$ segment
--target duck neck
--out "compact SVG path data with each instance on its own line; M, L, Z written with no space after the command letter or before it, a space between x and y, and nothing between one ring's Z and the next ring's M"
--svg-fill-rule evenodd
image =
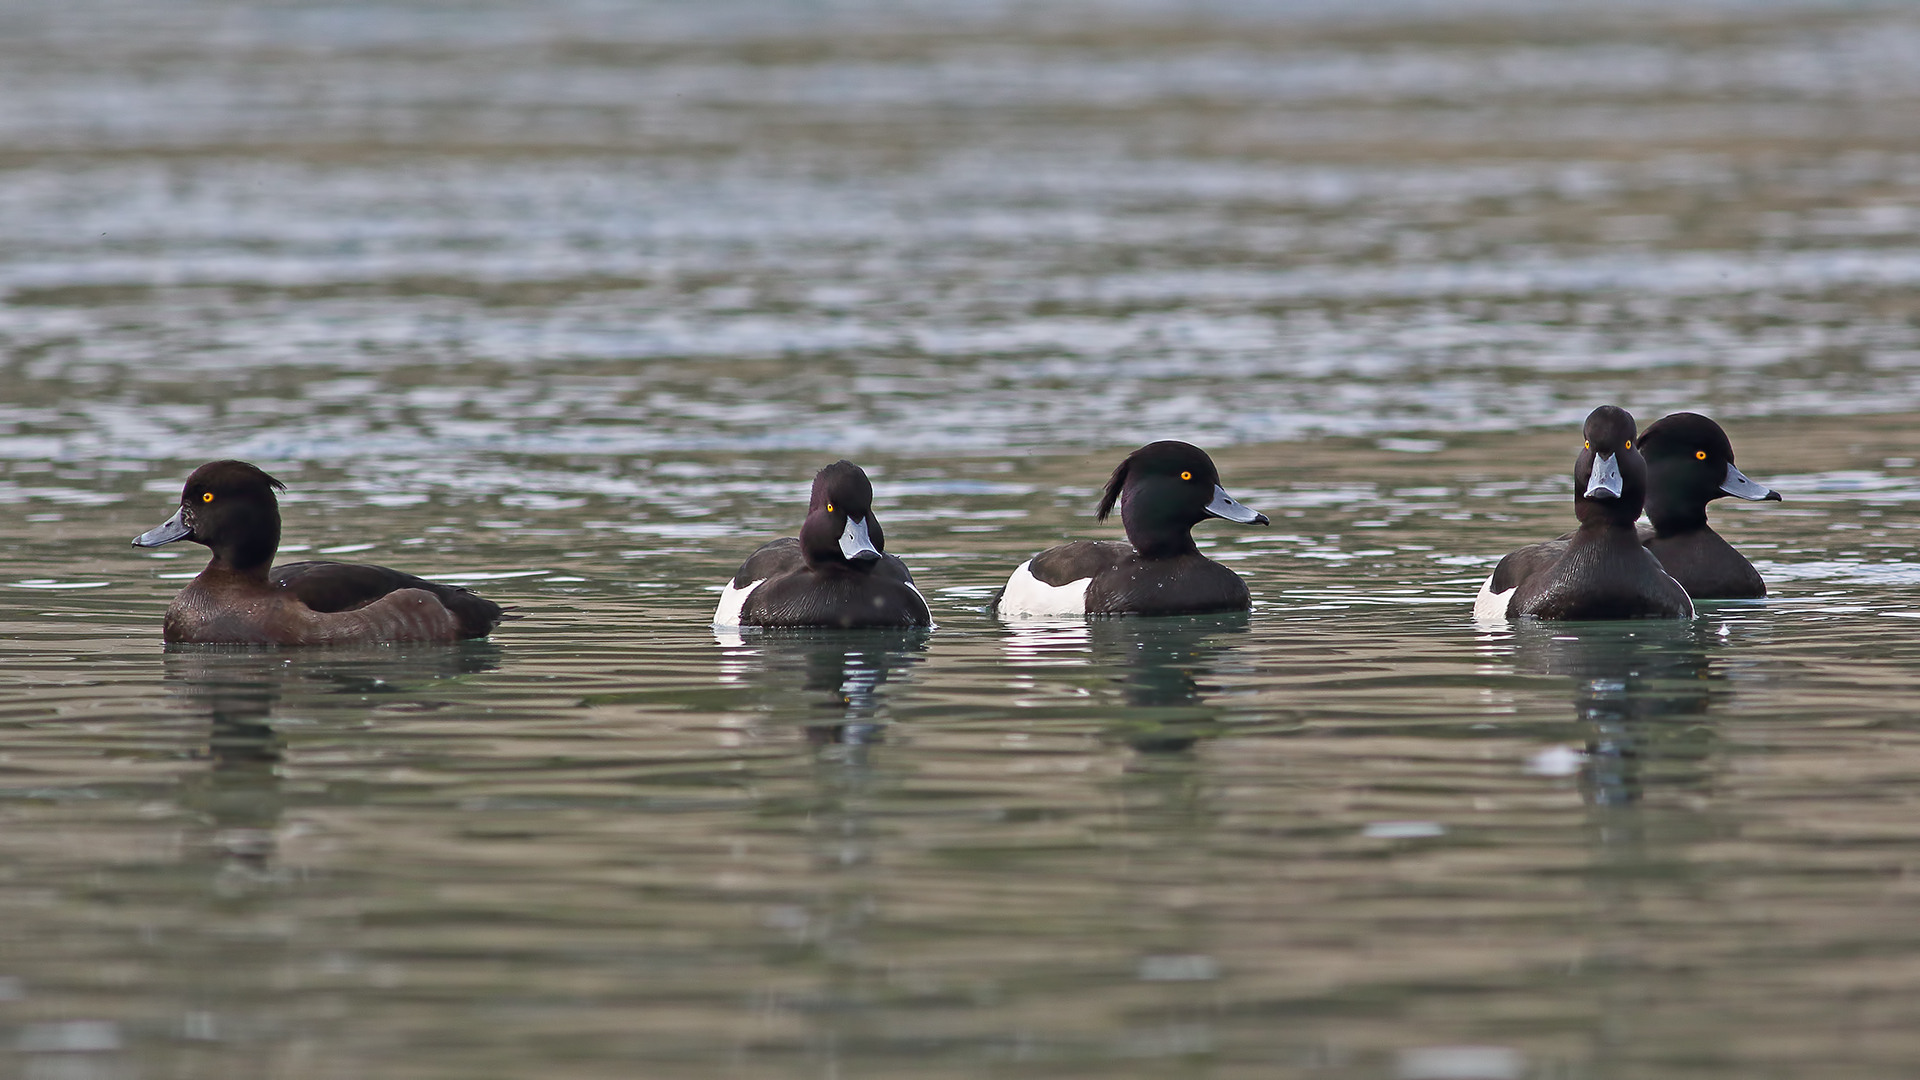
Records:
M840 546L840 529L836 527L831 516L823 511L816 511L809 514L802 525L799 537L804 562L811 570L833 572L853 572L870 569L872 564L857 564L846 558Z
M1630 532L1634 531L1640 508L1638 500L1618 499L1602 500L1579 497L1576 501L1576 514L1581 532L1598 532L1621 529Z
M1155 517L1145 512L1136 512L1134 502L1129 500L1122 505L1122 518L1128 540L1140 555L1147 558L1168 558L1197 553L1197 547L1191 535L1192 522Z
M212 557L207 567L208 571L223 573L250 580L266 582L278 546L280 527L276 516L270 527L255 534L236 540L224 541L216 545L209 545L212 550Z
M202 573L206 575L215 575L243 580L252 583L267 583L270 565L263 563L243 567L234 565L224 560L217 554L212 557Z
M1665 537L1706 528L1707 524L1706 504L1690 505L1682 500L1672 499L1657 491L1650 491L1646 505L1646 513L1655 530L1656 536Z

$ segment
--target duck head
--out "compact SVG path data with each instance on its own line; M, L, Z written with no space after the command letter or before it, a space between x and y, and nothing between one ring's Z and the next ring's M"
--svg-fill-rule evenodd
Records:
M1608 405L1595 408L1584 423L1584 445L1577 459L1574 474L1575 512L1582 525L1622 525L1631 528L1639 517L1646 497L1647 463L1635 446L1636 429L1633 417L1624 409Z
M285 485L250 463L224 459L206 464L193 471L183 488L178 509L166 522L132 539L135 547L156 547L179 540L191 540L213 549L212 565L240 571L265 572L279 546L281 523L275 491L285 490Z
M1728 496L1755 501L1781 501L1781 494L1749 479L1734 465L1734 453L1728 436L1714 420L1696 413L1681 412L1661 418L1640 434L1640 449L1649 466L1646 512L1660 536L1705 526L1709 501Z
M805 559L810 566L838 566L869 570L884 554L884 534L872 511L872 485L863 470L844 458L821 470L814 479L808 515L802 526L799 537Z
M1104 521L1118 502L1128 539L1139 553L1153 558L1195 551L1190 528L1211 516L1243 524L1267 525L1269 519L1235 501L1221 486L1216 467L1206 452L1188 443L1169 440L1148 444L1131 453L1112 473L1097 509L1097 517Z

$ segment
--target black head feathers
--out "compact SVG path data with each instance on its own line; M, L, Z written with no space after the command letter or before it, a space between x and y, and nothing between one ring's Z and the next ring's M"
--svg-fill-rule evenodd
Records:
M1668 415L1651 424L1641 436L1641 450L1650 459L1683 454L1689 455L1705 450L1709 459L1724 464L1734 463L1734 452L1729 438L1719 424L1706 416L1695 413L1683 412Z
M206 498L210 493L215 499L264 495L271 500L274 491L285 491L286 485L251 463L231 459L211 462L198 467L188 478L182 492L181 503L185 505L214 501Z
M1145 445L1134 451L1116 467L1106 484L1096 511L1097 520L1105 520L1127 492L1153 480L1176 480L1206 491L1210 497L1213 486L1219 483L1217 469L1209 456L1201 449L1188 443L1175 440L1164 440Z

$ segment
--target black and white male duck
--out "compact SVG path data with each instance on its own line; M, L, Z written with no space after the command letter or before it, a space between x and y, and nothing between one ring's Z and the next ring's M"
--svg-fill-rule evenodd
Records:
M814 478L808 514L797 537L774 539L753 552L723 590L713 619L716 627L932 627L930 610L902 559L885 553L883 529L872 511L873 488L863 469L843 459L821 470Z
M269 569L282 535L276 494L286 486L247 461L223 460L202 465L188 477L177 511L164 523L132 540L136 547L152 547L187 539L211 548L211 561L170 604L163 625L163 639L169 643L240 645L316 645L443 642L486 637L506 615L501 606L463 589L377 566L320 561L291 563Z
M1503 558L1483 585L1475 605L1476 618L1495 619L1529 616L1545 619L1588 620L1651 618L1691 618L1695 610L1685 588L1663 569L1658 559L1643 545L1635 527L1647 496L1648 463L1635 447L1635 421L1625 409L1603 405L1592 412L1584 423L1584 445L1576 460L1573 487L1578 529L1566 538L1522 547Z
M1707 524L1707 503L1726 496L1755 501L1780 501L1780 494L1746 477L1736 466L1729 437L1715 421L1698 413L1680 412L1661 418L1639 435L1640 450L1647 460L1649 479L1645 510L1652 527L1641 527L1642 542L1695 600L1764 598L1766 585L1751 563Z
M1152 443L1135 450L1112 472L1095 513L1103 521L1118 502L1128 542L1076 541L1045 550L1014 569L994 608L1003 617L1110 615L1185 615L1249 610L1251 593L1236 573L1199 553L1191 534L1192 527L1210 517L1245 524L1267 525L1268 519L1233 500L1220 484L1216 466L1204 451L1188 443L1170 440Z

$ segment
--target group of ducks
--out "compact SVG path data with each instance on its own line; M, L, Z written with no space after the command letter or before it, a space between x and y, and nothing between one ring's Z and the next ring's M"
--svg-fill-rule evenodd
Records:
M1723 496L1776 501L1781 496L1740 474L1726 433L1710 418L1687 412L1667 416L1637 435L1631 414L1605 405L1588 416L1574 474L1575 532L1509 553L1481 588L1475 615L1494 618L1607 619L1693 616L1692 600L1764 597L1766 587L1752 565L1706 524L1706 504ZM212 549L209 565L171 602L162 634L169 643L285 645L453 641L487 636L509 613L468 590L382 567L317 560L271 566L280 539L279 482L249 462L226 460L204 464L189 477L173 517L132 541L143 548L189 539ZM1191 529L1210 517L1253 526L1269 522L1228 495L1208 454L1184 441L1160 441L1138 448L1114 469L1095 511L1101 521L1119 507L1127 541L1074 541L1040 552L1015 569L992 605L1001 617L1120 615L1165 616L1248 610L1251 596L1240 576L1199 552ZM904 561L886 553L884 532L873 511L873 487L861 468L843 459L818 472L800 535L773 540L753 552L723 589L713 622L718 627L931 627L932 614ZM1644 507L1651 525L1637 525Z

